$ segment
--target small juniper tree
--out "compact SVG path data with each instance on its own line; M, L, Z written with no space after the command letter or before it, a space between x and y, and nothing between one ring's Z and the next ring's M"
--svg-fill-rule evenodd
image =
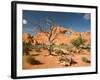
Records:
M84 42L84 41L80 35L78 38L71 40L71 43L76 47L80 47L80 44L81 46Z

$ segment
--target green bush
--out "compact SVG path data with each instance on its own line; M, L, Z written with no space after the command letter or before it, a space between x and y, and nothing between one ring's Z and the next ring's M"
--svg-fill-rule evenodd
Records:
M68 45L63 43L61 44L57 47L62 48L64 49L69 47L68 46Z
M81 58L83 62L87 63L91 63L92 62L85 57L83 57Z
M84 43L84 41L80 35L77 39L74 39L70 42L76 47L78 47Z
M42 64L42 63L31 56L29 55L27 58L27 62L32 65L35 65Z

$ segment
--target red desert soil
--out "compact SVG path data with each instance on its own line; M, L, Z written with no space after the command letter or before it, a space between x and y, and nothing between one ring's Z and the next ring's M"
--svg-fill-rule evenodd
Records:
M38 69L42 68L40 69L45 68L53 68L66 67L77 67L86 66L90 66L90 63L85 63L80 59L83 57L85 57L89 59L90 61L90 53L83 53L75 54L73 57L73 58L77 63L78 64L73 64L70 66L65 66L58 63L58 56L52 56L48 55L48 51L46 50L42 50L44 51L38 52L33 51L30 53L34 55L31 57L36 58L34 59L40 62L40 64L35 64L33 65L28 63L27 60L27 59L29 56L24 55L23 58L23 69Z

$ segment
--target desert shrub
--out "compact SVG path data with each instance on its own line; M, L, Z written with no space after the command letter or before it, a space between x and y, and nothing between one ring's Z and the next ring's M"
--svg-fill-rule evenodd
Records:
M25 52L26 55L29 55L29 51L33 50L32 49L32 45L29 43L27 43L23 42L23 56Z
M34 62L34 58L31 57L33 56L29 56L27 59L27 61L29 64L33 64Z
M59 61L58 62L63 65L66 66L71 66L73 64L77 64L77 63L73 58L68 56L69 55L66 56L64 55L59 57Z
M46 50L48 49L48 45L43 44L42 47L45 51Z
M63 48L63 49L68 47L68 45L63 43L61 44L57 47L62 48Z
M62 54L59 58L58 63L65 66L70 66L70 64L71 58L67 56L63 55Z
M90 44L86 44L88 45L83 45L82 49L83 48L84 49L90 49L91 48Z
M27 58L27 62L32 65L42 64L42 63L31 56L29 55Z
M37 51L37 52L41 52L41 49L45 49L44 50L48 49L48 45L42 44L35 44L34 46L33 44L33 49Z
M86 63L90 63L92 62L85 57L82 57L81 60Z
M61 43L61 44L58 45L62 46L67 46L67 44Z
M58 48L58 46L54 44L50 45L52 46L48 45L47 44L47 48L48 50L50 46L51 47L51 51L54 52L55 52L55 48Z
M52 45L51 47L51 51L54 52L55 52L55 48L59 49L58 48L58 45Z
M59 50L55 50L55 53L59 55L59 54L63 54L63 51Z
M88 45L84 45L80 48L87 50L89 52L90 52L91 46L90 44L86 44Z
M36 52L41 52L42 45L34 45L33 48L34 48Z
M71 44L72 44L76 47L78 47L84 43L84 41L80 35L77 39L73 39L71 42Z

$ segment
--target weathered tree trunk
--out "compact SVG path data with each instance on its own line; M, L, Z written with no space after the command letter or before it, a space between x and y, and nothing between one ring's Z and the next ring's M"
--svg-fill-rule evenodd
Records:
M48 48L49 54L50 55L52 55L52 45L49 45L49 50Z

